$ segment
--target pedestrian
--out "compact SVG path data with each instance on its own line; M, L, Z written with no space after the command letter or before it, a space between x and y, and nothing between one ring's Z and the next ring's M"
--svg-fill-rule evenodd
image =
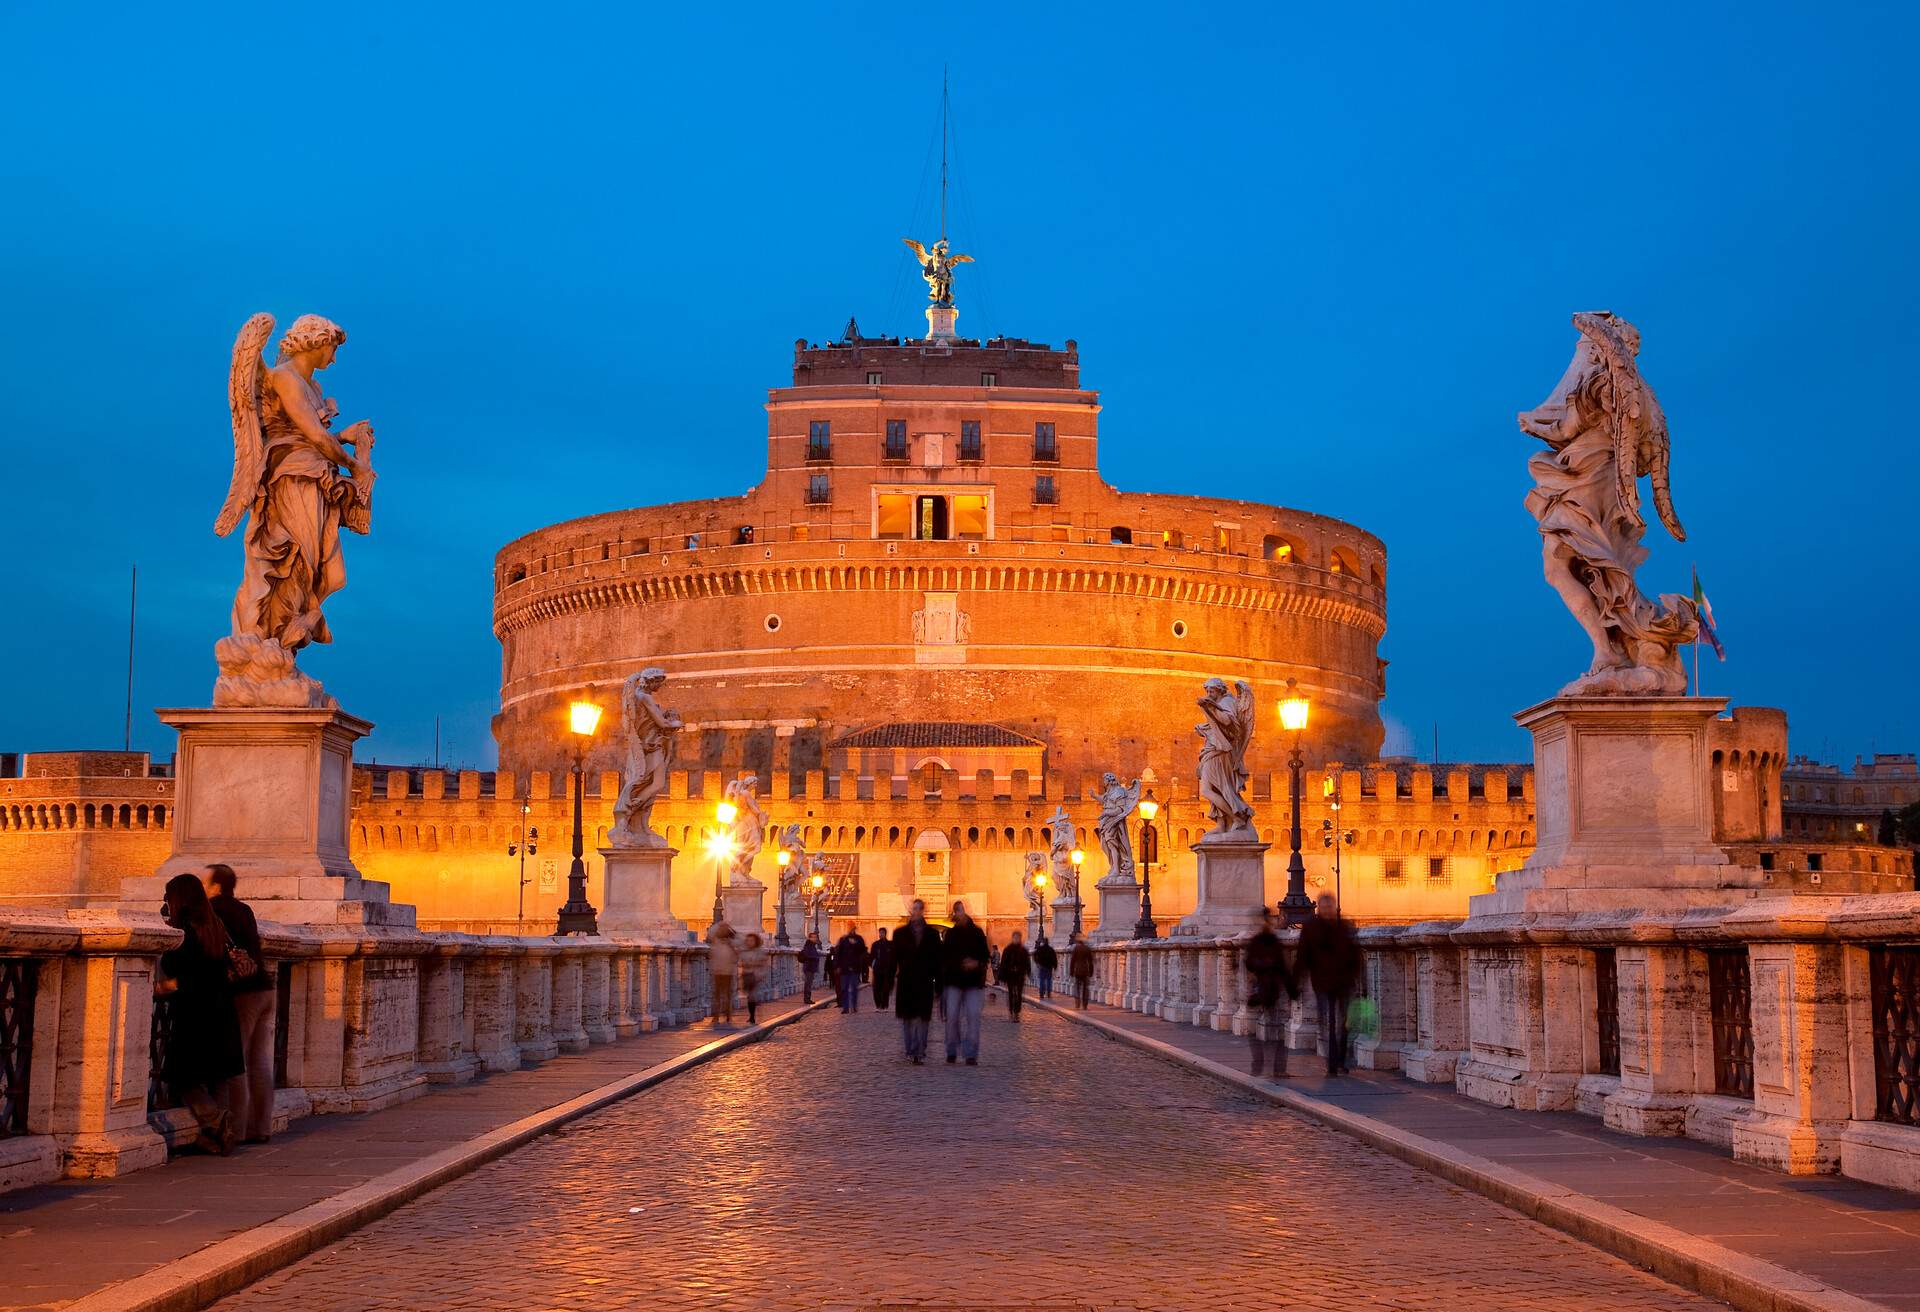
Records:
M849 922L846 931L836 943L832 955L840 1008L843 1014L857 1013L862 978L868 966L869 956L865 942L853 922Z
M743 936L738 962L739 982L746 1006L750 1025L757 1023L757 988L768 976L770 965L770 955L760 934L751 931Z
M1352 923L1340 916L1334 894L1322 893L1317 899L1315 916L1301 929L1295 975L1310 978L1317 1003L1321 1030L1326 1042L1327 1075L1343 1074L1347 1069L1347 1008L1361 969L1361 954Z
M184 932L184 942L160 955L152 990L168 1007L169 1021L161 1075L177 1101L189 1109L200 1127L195 1146L222 1155L232 1152L239 1132L221 1096L229 1080L247 1070L230 985L232 940L212 908L200 880L187 873L171 878L164 888L162 914L168 924Z
M817 931L809 931L803 944L796 955L801 968L803 987L803 1004L813 1003L813 988L823 955L818 939Z
M1023 943L1021 930L1014 930L1011 935L1009 942L1000 955L997 970L999 980L1007 990L1007 1002L1010 1018L1017 1023L1020 1019L1026 982L1031 969L1031 957Z
M994 945L990 949L988 961L989 965L989 972L991 980L996 983L1000 982L1000 967L1002 952L998 945Z
M212 911L221 922L233 946L242 950L253 969L236 977L230 958L231 994L241 1038L244 1072L228 1081L223 1094L232 1117L234 1134L244 1143L266 1143L271 1137L274 1108L274 1035L277 1003L273 977L267 969L255 913L234 894L238 878L230 865L216 864L209 866L204 880Z
M872 973L873 998L876 1008L884 1010L888 1005L892 990L894 977L894 946L888 937L888 929L881 925L876 932L876 939L870 949L870 965Z
M905 1053L915 1065L923 1064L926 1055L929 1025L935 997L940 988L941 937L938 929L926 921L924 900L916 899L911 902L909 920L897 929L892 939L895 976L895 1014L901 1023Z
M1091 948L1080 931L1074 931L1070 938L1069 973L1074 983L1077 1009L1088 1009L1090 984L1094 967L1094 956Z
M952 924L941 941L941 977L946 1017L946 1055L949 1065L962 1055L969 1066L978 1065L981 1015L985 999L988 945L983 931L969 915L962 901L952 904Z
M1038 995L1042 1000L1052 997L1052 985L1058 962L1058 953L1046 937L1043 926L1037 944L1031 954L1037 982Z
M1272 1078L1279 1079L1288 1076L1285 1026L1293 1000L1297 1000L1298 988L1286 961L1284 948L1273 928L1272 910L1263 904L1259 910L1259 926L1241 947L1241 962L1247 977L1247 1004L1252 1018L1248 1036L1251 1053L1251 1074L1259 1079L1270 1055ZM1287 1008L1282 1010L1282 991L1288 998Z
M712 1010L716 1023L731 1026L733 1022L733 991L739 964L737 936L730 924L723 919L715 922L709 931L707 941L709 948L709 971L712 987Z

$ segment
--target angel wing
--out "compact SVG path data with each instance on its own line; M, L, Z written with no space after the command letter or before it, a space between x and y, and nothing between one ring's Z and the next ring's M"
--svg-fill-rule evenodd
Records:
M1236 737L1239 748L1244 753L1253 735L1255 720L1254 694L1250 685L1244 681L1235 681L1235 705Z
M975 258L967 254L959 254L957 255L950 255L947 260L948 265L954 265L965 263L975 262Z
M260 418L260 392L265 366L263 352L276 322L270 314L262 313L250 317L236 337L230 366L229 395L234 447L234 464L229 490L214 527L217 535L228 536L255 499L264 467L264 449Z
M902 238L903 242L914 252L918 260L924 265L929 259L928 253L922 244L913 238Z

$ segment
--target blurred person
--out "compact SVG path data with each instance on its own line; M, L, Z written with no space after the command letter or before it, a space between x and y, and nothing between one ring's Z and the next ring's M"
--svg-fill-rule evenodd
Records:
M909 920L897 929L892 938L895 967L895 1014L901 1022L905 1052L915 1065L923 1064L926 1055L929 1026L935 998L940 989L942 948L940 931L926 920L924 900L916 899L911 902Z
M942 938L940 975L946 1016L945 1055L950 1065L963 1056L968 1066L978 1065L981 1015L984 1003L989 952L985 934L969 914L963 902L957 901L952 904L953 924Z
M168 924L184 932L182 944L161 954L153 985L154 995L168 1007L170 1020L160 1074L177 1101L190 1110L199 1126L195 1146L223 1155L231 1152L238 1138L232 1115L220 1098L228 1081L246 1071L239 1025L235 1015L229 979L231 939L210 904L200 880L189 873L171 878L164 888L162 914Z
M846 931L836 943L832 953L832 965L837 985L839 1005L843 1014L857 1013L861 983L869 963L869 954L864 939L853 922L849 922Z
M1251 1074L1259 1079L1270 1057L1272 1078L1286 1078L1288 1059L1285 1030L1292 1003L1298 996L1298 988L1287 963L1284 947L1274 929L1272 910L1263 905L1259 911L1259 926L1242 945L1242 965L1247 977L1247 1004L1251 1019L1248 1037L1251 1053ZM1289 1000L1283 1011L1281 993Z
M1074 983L1077 1009L1086 1009L1089 1004L1090 983L1094 969L1094 953L1081 932L1076 931L1071 934L1069 958L1069 974Z
M888 1005L892 992L895 968L893 943L889 940L887 927L879 926L876 932L876 939L870 948L870 966L872 974L873 997L876 1008L884 1010Z
M757 989L769 974L771 957L760 933L750 931L743 936L738 962L739 983L745 1002L750 1024L757 1023Z
M1054 976L1058 965L1058 953L1048 940L1042 927L1036 947L1030 953L1036 977L1038 997L1046 1000L1052 996Z
M737 935L729 923L723 919L715 922L709 931L707 941L709 948L709 970L712 988L712 1012L717 1023L731 1026L733 1022L733 993L739 962Z
M803 1004L812 1004L814 983L824 954L819 943L817 931L809 931L796 957L801 969L803 988Z
M1000 954L997 967L997 977L1007 992L1007 1002L1010 1018L1017 1023L1020 1019L1027 979L1031 971L1031 957L1022 940L1022 931L1014 930L1005 949Z
M1347 1072L1347 1008L1361 969L1361 954L1352 923L1339 915L1334 894L1322 892L1317 899L1315 916L1301 929L1294 978L1304 976L1311 981L1317 1003L1321 1030L1326 1042L1327 1075L1335 1075Z

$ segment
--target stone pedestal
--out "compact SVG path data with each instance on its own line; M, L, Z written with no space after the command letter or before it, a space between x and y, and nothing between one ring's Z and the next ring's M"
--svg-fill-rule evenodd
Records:
M1173 928L1172 935L1232 939L1255 929L1265 899L1264 856L1269 846L1249 835L1209 835L1193 845L1198 865L1196 908Z
M264 919L278 922L412 926L413 907L390 903L387 884L363 879L348 856L352 743L369 732L372 724L334 708L229 707L160 710L159 717L179 732L172 853L154 876L123 880L121 900L158 906L165 881L181 872L201 876L211 862L232 865L241 880L239 893Z
M751 932L765 934L763 927L763 903L766 889L763 882L750 878L732 881L723 885L722 899L727 921L740 934Z
M1052 927L1052 940L1056 946L1064 951L1064 947L1071 941L1071 935L1074 929L1076 898L1064 894L1051 902L1053 920Z
M925 312L928 324L927 341L951 341L957 336L956 327L958 311L954 305L929 304Z
M1707 728L1724 707L1725 698L1673 697L1559 697L1522 711L1515 719L1533 734L1538 835L1534 852L1520 870L1499 875L1495 891L1470 899L1471 917L1508 913L1667 909L1724 904L1729 890L1765 888L1761 872L1734 868L1713 840Z
M1026 930L1025 937L1029 947L1037 944L1043 936L1045 931L1045 916L1037 910L1029 912L1025 924Z
M665 942L685 942L689 927L670 913L671 865L677 849L662 847L609 847L598 849L604 861L603 901L605 905L597 920L602 932Z
M1099 881L1096 886L1099 909L1099 925L1089 937L1095 942L1115 942L1130 939L1140 914L1141 888L1139 882L1131 877L1108 875Z

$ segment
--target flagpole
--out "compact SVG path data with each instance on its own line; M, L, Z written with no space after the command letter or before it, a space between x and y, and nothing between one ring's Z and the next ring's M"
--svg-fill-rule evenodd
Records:
M130 752L135 630L135 621L137 602L137 564L132 567L130 586L129 617L129 633L127 666L126 704L123 741L123 751Z
M1700 694L1699 667L1699 638L1697 632L1692 644L1693 650L1693 680L1694 686L1693 695L1697 698Z

